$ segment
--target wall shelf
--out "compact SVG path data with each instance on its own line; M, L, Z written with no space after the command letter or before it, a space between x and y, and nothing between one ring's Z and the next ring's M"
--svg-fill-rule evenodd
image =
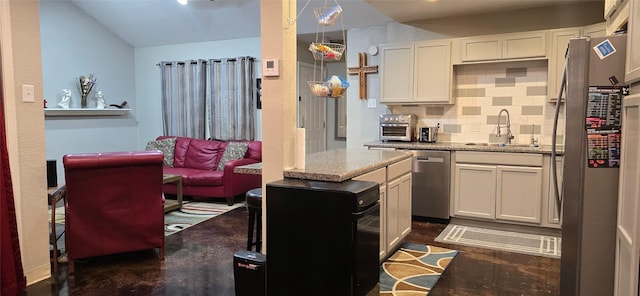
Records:
M115 108L99 109L93 108L70 108L66 109L60 108L45 108L44 111L45 116L49 117L56 116L118 116L127 114L131 109L126 108L121 109Z

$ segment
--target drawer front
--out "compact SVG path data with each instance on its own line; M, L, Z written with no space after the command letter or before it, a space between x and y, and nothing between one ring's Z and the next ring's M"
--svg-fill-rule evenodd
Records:
M373 171L353 178L351 180L377 182L378 184L382 186L386 181L386 167Z
M504 165L527 166L532 166L541 167L543 163L543 158L542 154L519 153L497 152L480 152L458 151L455 155L456 163L465 163L488 164Z
M392 180L405 174L408 172L411 172L412 162L412 158L410 158L390 165L389 164L388 169L387 175L388 180Z

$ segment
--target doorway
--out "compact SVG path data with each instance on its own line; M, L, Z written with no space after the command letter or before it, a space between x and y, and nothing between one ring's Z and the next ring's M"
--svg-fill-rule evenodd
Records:
M312 153L326 151L326 98L313 96L307 84L307 81L322 80L324 76L320 69L311 64L298 62L298 114L297 127L305 128L305 147L306 153Z

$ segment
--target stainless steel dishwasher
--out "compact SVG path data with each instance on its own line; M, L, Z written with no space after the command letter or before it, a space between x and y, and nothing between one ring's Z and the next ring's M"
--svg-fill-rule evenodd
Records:
M418 150L410 150L413 154L412 171L412 215L420 217L442 219L449 220L450 186L450 151Z

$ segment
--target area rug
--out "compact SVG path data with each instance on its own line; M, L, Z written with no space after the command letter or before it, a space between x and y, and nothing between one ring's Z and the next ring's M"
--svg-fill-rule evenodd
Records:
M242 206L245 204L243 203L236 203L230 207L225 203L203 202L184 202L182 208L182 209L169 212L165 214L165 236L173 234L222 214Z
M434 241L461 245L492 249L553 258L561 258L561 237L505 231L449 224L438 236Z
M405 296L422 295L427 295L434 286L446 268L457 254L457 251L438 247L409 243L405 243L389 258L382 265L380 279L380 290L379 295L401 295Z
M166 213L165 214L165 225L164 230L166 236L173 234L195 225L244 205L244 203L236 203L230 207L224 202L197 202L185 201L181 210L176 210ZM55 224L64 224L65 214L64 207L57 207L56 209ZM62 225L61 230L56 229L56 233L60 234L64 228ZM49 210L49 220L51 220L51 210Z

